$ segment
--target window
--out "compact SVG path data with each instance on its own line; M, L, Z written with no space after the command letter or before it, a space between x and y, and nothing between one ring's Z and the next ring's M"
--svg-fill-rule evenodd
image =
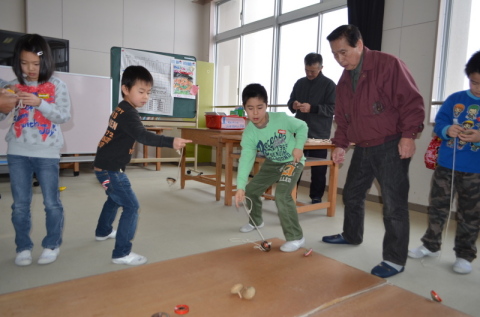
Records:
M218 14L217 19L218 33L224 32L241 26L241 22L240 18L241 14L242 0L229 0L231 1L223 2L217 6L218 10L217 9Z
M305 76L304 65L303 61L306 54L317 51L318 16L316 17L285 25L280 28L280 43L279 54L277 102L279 104L287 104L293 87L296 81L300 78Z
M268 29L245 35L243 39L242 49L241 78L239 89L239 95L245 86L251 83L260 83L265 87L267 91L270 91L271 85L272 63L273 33L273 28ZM239 102L241 99L241 95L239 97Z
M348 22L346 0L331 0L327 1L311 0L261 0L230 0L217 3L217 19L218 31L215 37L216 47L215 51L216 71L215 107L221 107L237 105L241 104L241 91L247 84L255 82L262 84L266 88L269 95L269 105L286 105L295 82L300 78L305 76L303 60L308 53L315 52L321 53L324 59L324 66L323 73L328 77L337 82L343 70L333 58L326 36L337 27ZM270 111L283 111L290 113L286 107L279 107ZM277 14L283 1L283 7L280 9L288 14ZM229 111L225 108L216 111ZM236 27L234 21L240 21ZM234 20L227 22L227 18Z
M469 89L469 83L464 71L465 65L472 54L480 49L480 44L478 40L478 27L476 20L480 14L480 0L442 0L441 2L437 45L437 49L432 99L434 104L431 109L430 116L430 122L434 122L435 115L439 108L441 103L451 94L457 91Z
M217 80L216 98L217 104L224 105L238 105L237 90L238 92L239 64L239 47L240 43L239 39L235 39L217 44L217 78L221 78L221 80Z
M274 8L275 0L245 0L245 9L243 13L244 19L244 23L246 24L266 18L274 16Z
M281 11L283 13L281 14L289 12L302 8L315 4L317 4L321 1L317 0L282 0L282 7Z
M332 54L330 45L326 37L335 29L339 26L343 24L348 24L348 12L347 8L337 10L328 12L322 15L322 25L320 35L320 53L323 58L323 74L332 80L336 83L338 82L344 69L337 62Z

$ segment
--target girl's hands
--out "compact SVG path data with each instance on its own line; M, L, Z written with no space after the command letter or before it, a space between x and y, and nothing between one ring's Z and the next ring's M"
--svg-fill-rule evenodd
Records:
M39 107L42 101L42 99L35 95L34 94L20 91L16 93L24 105L27 105L35 107Z

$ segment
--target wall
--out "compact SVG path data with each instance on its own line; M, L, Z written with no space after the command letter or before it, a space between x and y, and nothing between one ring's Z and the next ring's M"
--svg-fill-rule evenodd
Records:
M116 46L195 56L200 61L208 61L208 47L210 12L210 5L202 5L194 3L190 0L28 0L24 1L14 0L5 0L0 11L0 29L19 32L38 33L42 35L67 39L70 41L70 72L92 75L110 76L110 47Z
M110 76L110 47L115 46L163 52L195 56L198 61L209 61L210 22L211 4L200 5L190 0L24 0L3 0L0 12L0 29L18 32L37 33L47 36L68 39L70 47L70 72L89 75ZM164 156L176 156L172 150L163 149ZM177 129L164 134L177 137ZM150 156L154 156L154 148L149 147ZM143 147L138 147L140 156Z
M0 14L0 29L12 31L17 32L25 32L26 28L25 3L25 1L15 0L2 0Z

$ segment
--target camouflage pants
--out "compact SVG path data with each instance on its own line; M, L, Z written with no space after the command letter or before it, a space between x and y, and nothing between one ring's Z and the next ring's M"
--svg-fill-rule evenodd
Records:
M476 241L478 237L480 226L480 174L455 171L453 190L457 195L458 205L456 214L457 224L454 249L456 256L467 260L471 262L477 257ZM433 252L440 250L441 246L442 232L450 211L450 205L452 174L452 170L438 165L434 172L430 197L430 205L428 208L428 228L421 240L426 248Z

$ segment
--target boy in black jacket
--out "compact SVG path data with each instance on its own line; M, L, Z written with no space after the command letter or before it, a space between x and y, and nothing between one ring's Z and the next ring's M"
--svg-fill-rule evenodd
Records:
M153 82L152 76L148 70L141 66L129 66L124 71L121 82L122 97L124 98L110 116L108 127L106 132L99 143L94 163L94 169L97 178L105 190L108 197L101 212L96 229L96 240L101 241L111 238L116 238L115 247L112 254L112 262L116 264L139 265L146 263L148 259L131 251L133 238L136 230L138 215L139 203L128 179L124 171L131 158L135 141L149 146L168 147L178 150L193 141L180 138L175 138L151 133L145 129L136 108L142 107L148 102ZM118 232L113 229L112 224L116 216L119 207L124 208L118 226Z

